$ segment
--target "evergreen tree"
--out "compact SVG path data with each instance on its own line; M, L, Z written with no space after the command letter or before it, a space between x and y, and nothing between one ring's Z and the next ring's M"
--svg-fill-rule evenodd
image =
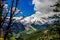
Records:
M55 12L60 12L60 0L58 0L55 5L52 6L56 8L52 10Z

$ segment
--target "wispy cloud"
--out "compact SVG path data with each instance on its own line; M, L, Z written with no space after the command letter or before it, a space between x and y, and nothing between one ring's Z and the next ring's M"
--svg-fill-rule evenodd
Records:
M13 7L12 9L13 13L15 11L15 13L15 14L20 13L22 14L23 12L17 8L16 7L16 12L15 9L15 7ZM10 8L10 10L11 10L11 9ZM9 10L9 12L10 12L10 11Z
M3 8L8 8L8 4L4 4Z

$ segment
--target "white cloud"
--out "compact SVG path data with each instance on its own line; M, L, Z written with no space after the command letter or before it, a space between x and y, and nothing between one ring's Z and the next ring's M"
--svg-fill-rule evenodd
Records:
M20 13L22 13L22 11L17 8L16 7L16 12L15 9L15 7L13 7L12 9L13 13L15 11L15 13L15 14ZM10 8L10 10L11 10L11 9ZM10 11L9 10L9 12L10 12Z
M18 17L14 17L12 18L16 20L20 20L24 17L22 16ZM6 17L9 19L11 17Z
M41 15L39 16L46 16L50 15L54 14L53 11L53 7L50 7L50 6L55 4L57 0L33 0L32 3L33 5L34 3L34 11L35 9L36 13L40 13ZM53 14L51 14L51 13L52 13Z
M8 4L4 4L3 8L8 8Z

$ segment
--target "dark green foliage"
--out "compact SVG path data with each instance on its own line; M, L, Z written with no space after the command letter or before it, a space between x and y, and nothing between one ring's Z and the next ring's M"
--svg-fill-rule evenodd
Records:
M60 0L59 0L56 2L57 3L50 7L54 7L56 8L52 10L55 12L60 12Z
M54 25L53 25L47 28L40 31L38 31L28 35L29 34L25 34L28 36L19 36L21 37L25 40L59 40L60 38L60 34L59 30L60 32L60 27L58 26L56 25L58 24ZM48 30L46 34L44 33L47 29ZM57 21L56 23L58 23ZM21 34L20 33L20 35L21 35Z

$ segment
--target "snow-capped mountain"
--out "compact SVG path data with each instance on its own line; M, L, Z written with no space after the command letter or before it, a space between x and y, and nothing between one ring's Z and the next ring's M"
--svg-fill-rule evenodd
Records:
M30 24L34 23L37 24L43 24L48 23L52 23L53 20L52 19L48 19L49 15L48 17L44 16L39 16L42 14L39 13L35 13L37 14L34 14L21 20L21 23L25 24L24 25L29 23Z
M47 23L49 24L53 23L54 19L48 17L53 16L53 13L52 15L44 14L41 16L42 13L36 13L32 15L27 17L19 16L21 17L13 17L14 20L18 22L20 22L25 25L28 24L34 24L32 23L37 24L41 24L39 25ZM8 17L7 17L8 19L10 18ZM56 20L56 19L55 18L55 20Z
M31 30L35 30L34 31L43 29L47 27L51 24L55 22L53 21L57 21L57 19L55 18L51 19L53 18L49 18L49 16L45 17L47 16L39 16L42 14L38 13L36 14L34 14L30 16L26 17L21 16L19 17L13 17L13 26L11 27L13 31L13 32L17 32L15 33L20 32L26 30L33 29ZM9 17L7 17L6 21L9 21ZM13 29L14 29L15 30L13 30Z

